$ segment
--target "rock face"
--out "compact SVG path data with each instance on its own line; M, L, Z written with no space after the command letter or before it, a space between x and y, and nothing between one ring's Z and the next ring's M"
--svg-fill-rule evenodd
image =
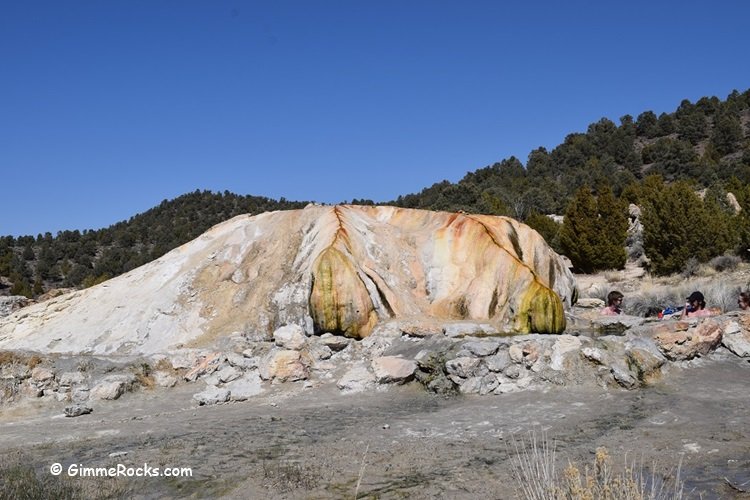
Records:
M391 319L412 318L483 322L504 333L561 333L565 327L564 307L571 305L577 294L574 279L562 261L534 230L510 218L382 207L342 206L311 206L303 210L264 213L256 216L240 216L214 227L201 236L146 265L95 287L50 299L0 319L0 349L29 349L34 351L103 354L148 354L181 347L204 347L235 333L254 338L269 338L281 325L300 325L308 335L327 332L354 338L368 337L377 323Z

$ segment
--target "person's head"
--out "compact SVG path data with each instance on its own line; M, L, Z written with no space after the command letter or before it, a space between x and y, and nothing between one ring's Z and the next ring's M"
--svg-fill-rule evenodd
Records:
M697 310L704 309L706 304L702 293L698 291L693 291L688 298L687 296L687 302L692 310Z
M741 310L750 310L750 292L748 291L744 291L739 294L738 301L738 305Z
M611 291L607 297L607 306L619 308L621 306L624 296L621 292L617 291Z

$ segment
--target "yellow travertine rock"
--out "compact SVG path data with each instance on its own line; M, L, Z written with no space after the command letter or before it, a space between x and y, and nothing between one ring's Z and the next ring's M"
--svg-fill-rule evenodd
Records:
M172 251L157 260L100 285L33 305L0 320L0 349L12 348L56 352L124 353L154 353L176 348L206 347L227 336L240 334L264 338L284 324L299 324L310 334L332 333L357 338L367 337L379 321L402 318L418 320L463 320L488 322L506 333L561 333L565 328L564 308L571 305L577 294L574 278L561 259L534 230L510 218L384 207L311 205L303 210L273 212L252 216L240 216L214 227L196 239Z

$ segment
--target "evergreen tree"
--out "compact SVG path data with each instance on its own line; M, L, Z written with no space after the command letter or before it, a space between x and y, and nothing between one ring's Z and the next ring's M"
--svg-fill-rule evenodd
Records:
M599 188L597 199L597 207L600 224L600 239L598 243L600 258L598 265L598 269L620 269L624 268L627 258L625 247L628 225L628 217L627 206L623 201L616 199L609 185L605 184Z
M627 230L627 212L623 203L615 199L610 188L606 186L601 187L598 199L594 198L589 188L585 186L577 191L565 214L564 223L559 233L560 247L570 259L577 270L588 273L608 269L621 269L624 265L627 257L624 247Z
M562 252L559 241L559 233L562 225L556 222L549 217L533 210L524 222L526 224L538 232L550 246L554 250L559 253Z

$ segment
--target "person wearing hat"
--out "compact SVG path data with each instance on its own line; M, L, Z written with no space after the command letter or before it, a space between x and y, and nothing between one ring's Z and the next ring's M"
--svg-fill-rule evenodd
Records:
M687 301L682 313L681 318L685 318L706 317L714 315L713 311L705 307L706 305L704 297L702 293L698 291L694 291L687 299Z

